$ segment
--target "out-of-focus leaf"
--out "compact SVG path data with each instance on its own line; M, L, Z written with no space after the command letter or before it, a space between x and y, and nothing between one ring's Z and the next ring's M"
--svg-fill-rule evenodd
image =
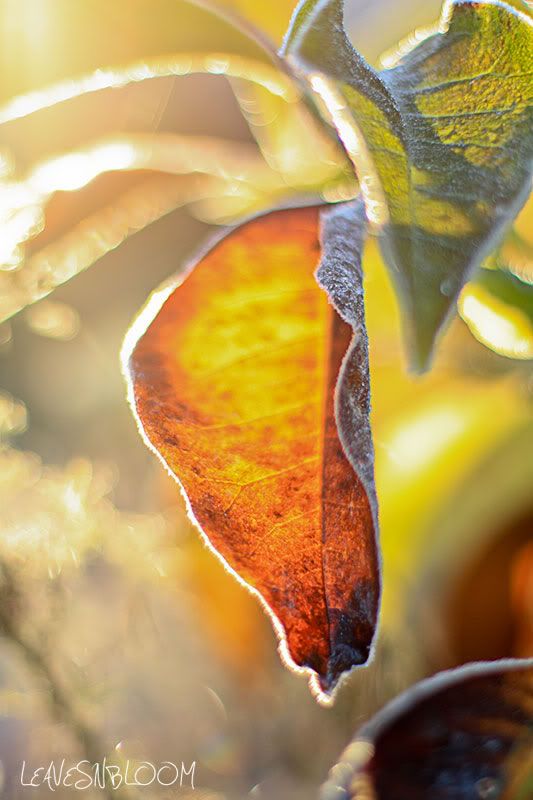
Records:
M347 182L351 171L341 147L323 131L319 121L302 101L300 89L286 73L273 48L248 26L234 31L231 22L206 8L193 8L189 2L178 2L181 37L176 43L186 43L188 51L147 58L72 78L75 61L64 65L66 80L10 99L0 109L4 148L0 155L0 319L5 319L79 273L134 233L185 204L199 219L216 224L233 223L236 218L286 204L295 193L308 195L309 200L349 198L355 192L355 181ZM187 84L174 80L197 74L225 77L239 87L241 108L258 143L175 133L175 121L164 123L164 106L172 89ZM76 29L85 19L85 12L69 10L61 24ZM47 35L53 38L60 21L49 7ZM147 25L147 55L153 52L155 31ZM297 157L287 157L303 139L308 144ZM91 17L88 30L96 35L100 22ZM182 38L187 26L192 26L190 38ZM132 43L131 56L143 53ZM101 59L107 58L105 50L98 50ZM142 22L144 11L132 24Z
M304 102L288 102L280 95L272 92L256 82L242 80L235 78L231 83L243 114L265 160L271 169L282 175L288 187L298 192L319 187L323 199L330 202L353 199L358 193L358 188L352 165L345 155L341 146Z
M533 196L530 195L530 198L516 218L514 228L523 240L533 247Z
M496 266L511 273L527 284L533 285L533 197L528 201L518 216L512 229L506 237L494 258Z
M87 111L95 113L95 108L80 108L78 97L98 93L95 103L105 102L107 92L156 79L191 76L197 74L233 77L258 82L270 91L293 101L300 95L284 72L259 58L253 59L219 48L204 52L185 51L181 53L133 62L111 68L101 69L10 98L0 108L0 124L6 125L4 145L16 140L20 133L17 121L62 103L74 100L72 121L76 135L80 133L80 123L87 124L90 116ZM136 109L135 118L128 120L128 112L118 100L116 91L107 95L115 103L109 103L107 118L89 120L100 132L102 124L107 130L110 125L118 129L133 123L137 128L142 124L156 126L162 110L160 106L168 100L168 86L152 84L154 96L151 102L144 101L146 107ZM221 47L226 43L221 39Z
M4 319L39 298L92 263L135 231L187 202L210 200L218 195L228 198L218 211L220 218L263 208L290 191L279 174L269 168L254 144L179 136L157 129L176 78L201 73L262 82L266 92L279 93L284 102L299 102L299 91L286 75L274 49L249 27L240 28L213 11L181 1L130 4L127 17L138 36L112 37L113 47L106 47L111 15L127 10L120 2L100 15L94 5L89 8L61 2L57 5L45 4L40 12L46 21L45 31L21 70L22 86L36 68L27 93L9 97L21 87L14 79L4 83L0 119L3 140L0 155L0 274L1 314ZM174 181L149 179L140 170L184 174L199 173L213 178L198 188L199 180L181 182L181 197ZM112 171L111 192L85 189L101 176ZM63 207L55 198L64 191L81 193ZM47 58L60 35L62 61ZM18 74L15 55L4 74ZM61 82L41 88L44 80L57 77ZM98 69L80 77L76 71L81 67ZM44 47L47 63L36 69ZM98 40L98 47L85 49L92 37ZM12 23L12 10L0 10L0 18L5 12ZM171 35L174 19L180 34ZM169 42L183 52L169 51ZM118 175L134 171L121 182ZM76 52L71 52L70 43L76 41ZM120 67L111 66L123 57Z
M446 4L439 29L403 56L394 68L377 74L352 47L343 29L343 0L304 0L298 8L284 46L291 62L303 71L323 102L357 168L370 219L382 228L382 248L404 307L405 323L413 366L420 371L428 366L436 336L449 314L464 283L489 252L526 199L530 188L533 141L531 114L533 55L533 27L529 19L501 3L458 0Z
M268 108L276 112L252 132L260 131L263 154L255 144L210 137L157 132L112 133L93 141L90 128L85 131L89 139L79 146L38 159L19 179L9 175L1 182L2 196L0 203L0 318L4 319L53 290L125 240L131 234L186 203L196 215L209 222L224 223L286 202L295 193L305 193L318 199L323 190L337 200L348 175L341 150L321 132L317 122L299 100L298 92L280 72L259 63L240 59L205 58L193 63L193 68L211 69L239 80L241 86L259 81L254 110L262 116ZM92 93L83 78L68 89L82 94L60 103L61 87L53 87L39 99L28 98L28 109L51 100L52 107L33 112L4 126L23 152L25 138L32 142L31 132L43 114L53 115L53 130L69 130L62 138L78 140L80 115L104 119L103 127L112 132L120 122L113 110L121 104L111 97L117 88ZM120 81L146 80L166 70L169 75L179 62L186 74L192 62L185 58L146 67L136 79L128 68L101 78ZM282 156L281 151L290 148L305 135L314 151L314 165ZM172 179L172 175L189 175L189 179ZM61 200L62 192L69 192L69 200ZM95 192L93 182L99 178L100 182ZM270 136L269 147L264 146L266 136ZM104 184L101 176L112 175Z
M15 15L12 4L3 4L0 10L0 30L6 33L1 37L0 69L3 79L0 91L0 102L54 83L95 71L104 79L108 68L140 61L168 62L176 53L209 54L222 50L228 55L235 55L271 63L276 57L274 49L260 31L218 12L214 3L179 0L116 0L111 6L104 0L94 0L89 4L58 0L42 3L37 8L33 0L21 0ZM39 36L30 36L32 26L39 25Z
M364 326L360 264L354 262L348 238L358 235L353 217L338 221L339 210L324 220L322 280L326 283L330 262L337 261L340 273L349 273L347 312L340 292L337 313L312 275L320 255L319 208L280 211L246 223L216 245L181 282L156 293L129 333L123 356L128 365L130 396L147 442L179 481L187 497L192 517L216 553L262 601L272 617L286 662L311 673L311 687L324 700L343 672L368 661L378 612L380 579L376 542L377 521L373 473L373 452L368 420L369 394L366 336Z
M506 239L499 251L500 258L498 261L498 266L503 269L510 272L526 284L533 285L533 245L522 237L515 227Z
M294 0L272 0L268 3L259 3L255 0L213 0L214 5L224 8L228 8L235 11L271 36L273 41L280 42L290 20L294 7Z
M458 303L459 313L476 339L498 354L512 359L525 360L533 358L533 242L531 234L533 203L531 197L518 216L513 226L497 250L493 252L485 262L484 266L462 290Z
M525 800L533 791L533 660L507 661L479 663L438 675L417 685L394 701L361 729L332 772L322 794L323 800Z
M533 16L533 5L530 0L505 0L507 4L524 13L530 16Z
M134 233L181 206L221 198L216 210L218 222L286 199L290 191L280 175L267 165L253 144L238 143L210 138L151 133L109 137L80 150L69 151L37 164L23 181L4 183L4 202L0 211L0 320L5 320L29 304L37 301L93 263ZM97 209L88 213L92 203L84 198L95 178L100 180ZM102 177L111 172L114 178L102 186ZM60 201L61 193L68 193L69 200Z
M141 182L112 201L104 203L101 208L77 221L65 232L60 232L27 257L21 267L12 271L0 271L0 319L6 320L27 306L45 297L56 288L80 273L123 242L131 235L184 204L201 200L217 192L212 178L204 178L190 182L183 176L161 175Z
M527 285L510 273L499 270L482 269L474 282L470 282L462 291L459 301L459 313L475 337L500 355L518 359L533 359L533 286Z

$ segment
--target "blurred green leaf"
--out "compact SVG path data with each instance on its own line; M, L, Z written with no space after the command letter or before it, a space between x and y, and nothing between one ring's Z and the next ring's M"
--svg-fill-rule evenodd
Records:
M493 259L497 267L511 273L527 284L533 285L533 197L532 196L517 218L513 227L504 240Z
M381 228L383 251L404 308L404 321L413 365L418 371L428 367L435 339L468 277L492 249L529 195L533 136L531 112L533 57L533 27L527 17L500 3L459 0L445 4L439 29L414 46L390 69L377 74L352 47L343 28L343 0L303 0L296 12L283 49L293 64L303 72L323 102L357 168L369 218Z
M525 283L511 273L502 270L482 269L473 281L466 286L459 299L459 313L475 337L500 355L518 359L533 359L533 286Z

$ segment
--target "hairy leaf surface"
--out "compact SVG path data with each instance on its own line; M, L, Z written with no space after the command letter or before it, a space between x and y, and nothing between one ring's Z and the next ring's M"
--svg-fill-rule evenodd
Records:
M468 277L490 251L527 197L530 187L533 141L532 112L533 84L533 27L530 18L499 2L460 0L446 3L438 30L403 56L394 67L377 74L352 47L343 28L343 0L304 0L298 8L285 43L285 53L305 72L314 90L320 95L358 171L370 218L381 227L383 251L404 307L405 325L414 368L423 369L428 365L436 335L446 319Z
M194 520L215 551L262 600L272 615L283 653L291 665L312 670L312 686L322 696L331 691L342 673L369 660L379 605L379 568L376 543L376 504L373 480L373 452L369 426L369 380L360 265L355 263L346 239L358 235L358 216L343 208L328 213L325 218L322 275L326 284L333 260L347 277L349 312L343 320L343 295L339 286L337 312L313 276L320 256L320 210L309 208L276 212L250 221L227 236L202 258L181 284L156 295L133 328L124 354L129 361L132 400L147 440L183 487Z
M474 664L442 674L419 684L395 700L359 731L356 738L344 753L339 764L333 769L321 795L324 800L474 800L527 800L533 793L533 659Z

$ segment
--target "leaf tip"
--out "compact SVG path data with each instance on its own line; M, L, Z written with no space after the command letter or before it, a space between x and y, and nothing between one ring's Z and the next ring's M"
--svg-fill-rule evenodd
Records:
M361 648L338 642L333 648L327 662L326 669L322 672L313 668L310 676L309 685L312 693L319 705L330 708L334 703L340 688L353 672L362 669L366 669L370 664L373 658L374 638L371 644Z
M413 341L408 346L408 365L409 369L413 374L421 376L429 370L432 365L435 337L428 337L421 335L413 336Z

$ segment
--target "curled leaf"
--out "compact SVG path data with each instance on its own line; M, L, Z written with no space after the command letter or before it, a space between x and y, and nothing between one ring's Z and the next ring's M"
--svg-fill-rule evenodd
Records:
M474 664L438 675L417 685L392 702L359 732L331 773L322 793L323 800L527 800L533 793L533 660L526 659Z
M350 270L352 299L348 323L333 307L313 276L320 254L320 211L316 207L276 212L247 222L214 246L180 282L156 293L129 333L123 354L130 381L130 396L145 438L181 485L193 520L215 552L246 586L260 598L272 617L285 661L312 674L310 684L322 701L332 691L342 673L369 660L378 612L380 579L376 540L377 520L373 473L373 453L369 425L369 386L366 337L364 326L360 265L354 262L345 238L355 233L355 223L339 224L334 214L325 216L322 275L325 283L333 259L342 271Z
M394 67L377 74L352 47L343 28L343 0L303 0L297 10L285 44L285 52L307 78L325 106L357 168L370 219L380 227L383 252L404 307L405 323L413 366L422 371L429 363L436 335L444 323L468 277L494 247L530 192L533 147L532 104L533 92L533 26L530 18L499 2L460 0L446 2L439 28L403 56Z
M139 6L133 15L126 0L117 0L111 11L101 0L87 8L62 0L47 14L47 28L31 52L32 83L27 85L28 71L10 68L8 79L0 88L0 320L5 320L87 268L134 233L184 205L198 209L198 213L217 221L279 204L292 190L281 173L270 167L256 145L225 139L176 133L176 119L169 120L179 107L181 91L186 104L188 80L202 75L217 76L219 88L222 78L257 84L268 99L272 93L281 106L300 107L300 94L271 45L257 32L203 1L155 0L148 6ZM119 40L113 33L127 15L130 35ZM320 132L307 115L301 125L313 125L315 146L319 148ZM60 61L49 58L59 41L63 50ZM327 173L334 181L337 170L331 157ZM194 114L188 114L186 125L195 128ZM16 57L27 62L23 48Z

